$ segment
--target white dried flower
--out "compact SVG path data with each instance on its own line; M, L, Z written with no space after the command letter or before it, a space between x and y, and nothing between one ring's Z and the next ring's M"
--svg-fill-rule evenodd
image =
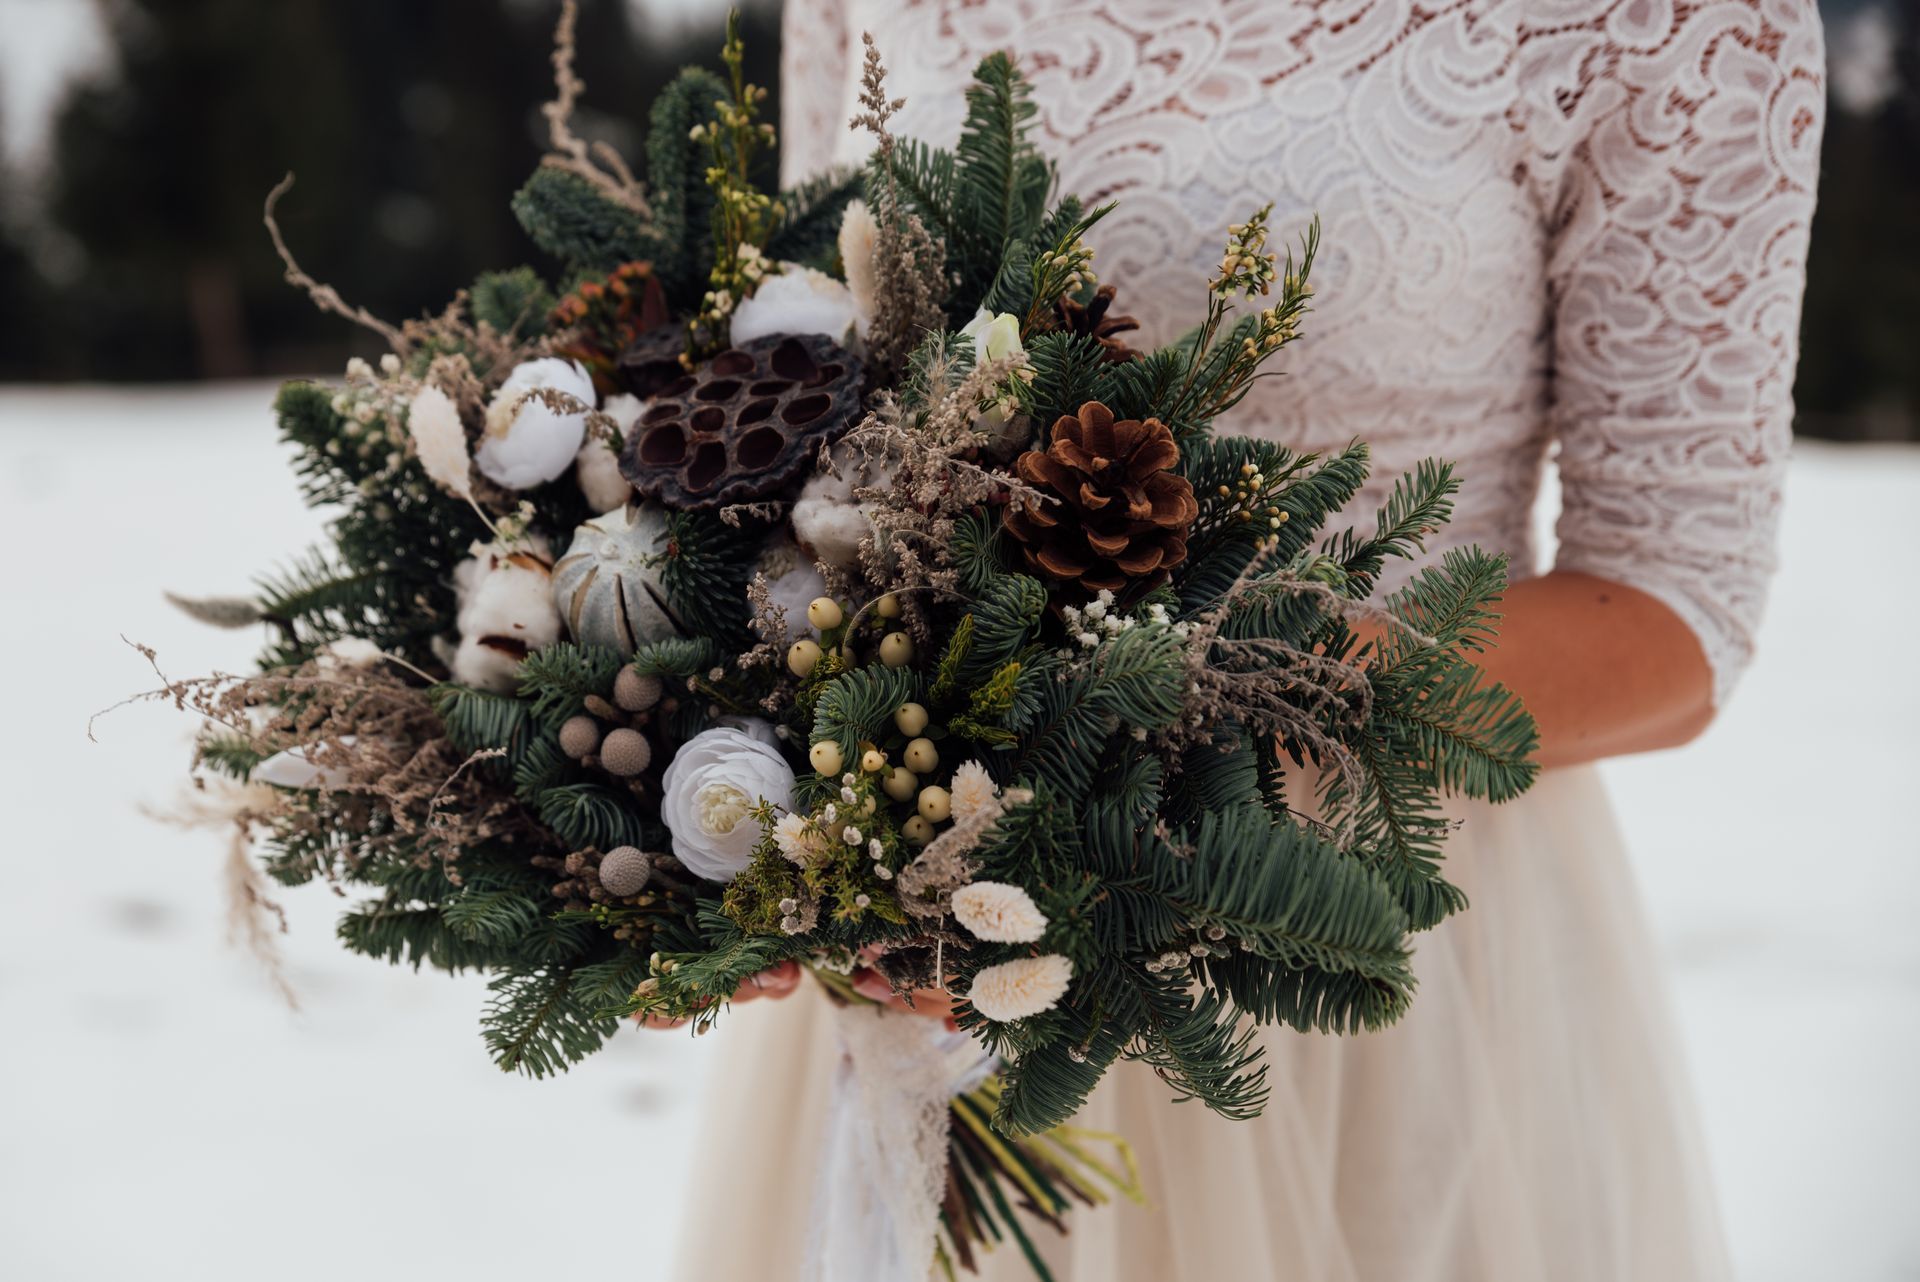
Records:
M341 669L358 670L370 669L384 658L385 653L375 642L357 637L343 637L326 644L316 657L316 664L321 671L332 671Z
M789 812L776 821L773 831L774 841L782 856L792 863L803 868L815 864L826 850L820 835L804 815ZM786 913L794 910L782 908Z
M1004 1022L1035 1016L1053 1008L1065 994L1072 977L1072 963L1064 955L1050 954L1037 957L1024 957L984 968L975 976L967 996L974 1009L984 1017L997 1022Z
M988 942L1007 943L1030 943L1041 939L1049 923L1027 892L1019 886L995 881L977 881L954 890L951 899L954 916L975 937Z
M415 453L431 480L451 495L464 499L471 499L470 460L465 433L456 404L439 387L426 383L409 402L407 425Z
M987 815L990 810L992 818L997 818L1000 811L998 800L998 789L986 770L977 760L970 760L957 768L950 785L952 815L956 823L968 824L977 816Z
M845 208L838 238L838 245L848 288L853 300L857 326L863 335L874 314L877 280L876 260L878 224L863 200L855 199Z

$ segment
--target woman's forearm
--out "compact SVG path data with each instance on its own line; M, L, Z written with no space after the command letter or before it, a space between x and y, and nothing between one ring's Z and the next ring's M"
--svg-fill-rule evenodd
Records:
M1712 718L1712 674L1694 632L1665 604L1637 589L1581 573L1558 571L1513 585L1506 594L1496 644L1479 658L1483 670L1521 696L1540 727L1539 761L1545 766L1563 766L1683 744L1699 734Z

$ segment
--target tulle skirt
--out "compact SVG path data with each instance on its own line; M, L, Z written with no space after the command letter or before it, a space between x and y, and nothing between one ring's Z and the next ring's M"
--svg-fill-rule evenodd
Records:
M1074 1209L1067 1238L1036 1225L1033 1236L1059 1282L1723 1282L1729 1271L1661 974L1606 797L1594 770L1549 771L1526 796L1505 806L1457 805L1464 826L1448 847L1448 875L1470 894L1471 908L1419 939L1415 963L1420 986L1410 1013L1391 1030L1348 1038L1269 1031L1271 1102L1256 1122L1227 1122L1194 1103L1172 1104L1169 1089L1140 1064L1122 1064L1109 1074L1078 1120L1128 1138L1140 1158L1150 1203ZM692 1185L674 1278L690 1282L782 1282L796 1275L806 1248L821 1125L838 1055L826 1001L809 985L793 998L741 1007L701 1047L713 1070L708 1140ZM1015 1247L988 1254L980 1272L991 1282L1032 1277Z

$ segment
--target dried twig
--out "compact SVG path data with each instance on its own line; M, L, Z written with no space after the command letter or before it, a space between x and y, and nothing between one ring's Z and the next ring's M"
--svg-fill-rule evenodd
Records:
M317 306L380 334L394 352L403 354L412 349L412 342L400 329L374 316L364 308L349 306L334 288L316 280L301 269L284 240L275 215L276 204L294 186L295 176L290 171L269 193L264 203L263 220L275 248L285 267L285 278L289 283L305 290Z

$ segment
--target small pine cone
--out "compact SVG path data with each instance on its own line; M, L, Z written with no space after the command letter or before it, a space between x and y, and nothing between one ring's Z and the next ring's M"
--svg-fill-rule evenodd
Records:
M608 733L601 745L600 763L608 773L624 778L638 775L647 769L651 762L652 752L650 743L641 732L628 728L618 728Z
M1131 315L1112 313L1111 308L1117 292L1113 285L1099 287L1090 303L1083 304L1065 294L1055 301L1054 322L1056 331L1094 338L1103 350L1103 359L1110 363L1122 363L1138 359L1141 355L1118 336L1140 329L1140 322Z
M1047 450L1025 452L1015 463L1020 478L1060 501L1010 506L1004 522L1032 569L1051 578L1077 583L1089 592L1152 587L1186 558L1186 536L1199 511L1190 482L1173 470L1180 456L1170 430L1157 419L1117 421L1106 405L1090 401L1055 422Z

